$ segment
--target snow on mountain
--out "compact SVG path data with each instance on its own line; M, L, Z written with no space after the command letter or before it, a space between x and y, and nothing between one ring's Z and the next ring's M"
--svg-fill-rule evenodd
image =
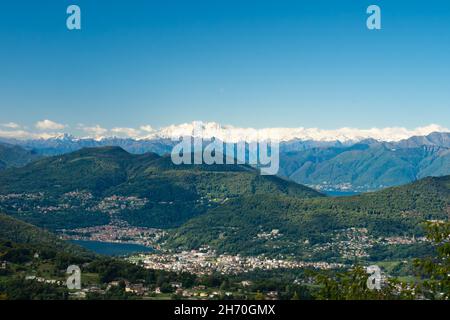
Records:
M201 137L205 139L216 138L226 142L250 141L260 141L269 140L283 142L296 140L301 141L310 141L327 142L336 141L344 143L352 143L370 139L386 142L396 142L416 136L426 136L434 132L450 132L447 128L434 124L413 129L409 129L401 127L396 127L361 129L345 127L340 129L328 130L316 128L266 128L260 129L235 127L231 125L224 125L214 122L209 122L193 121L195 122L169 126L156 129L148 125L137 128L117 128L107 129L97 126L95 131L89 130L93 128L84 127L80 135L75 136L62 133L52 133L42 132L36 133L12 128L0 129L0 137L8 139L31 140L66 140L89 139L100 141L115 138L129 138L136 140L177 139L184 136Z

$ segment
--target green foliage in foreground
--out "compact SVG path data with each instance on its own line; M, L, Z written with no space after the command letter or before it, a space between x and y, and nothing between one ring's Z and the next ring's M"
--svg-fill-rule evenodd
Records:
M316 282L320 288L316 294L315 298L319 300L387 300L408 299L412 299L412 296L409 290L404 290L408 287L404 286L402 290L397 290L395 286L396 282L392 280L383 286L381 290L372 290L368 288L367 283L368 275L364 267L358 266L350 271L339 273L331 276L324 273L320 273L316 275Z
M88 294L87 299L136 299L137 297L133 294L125 292L125 288L121 285L108 287L108 284L114 281L134 283L141 283L150 288L160 287L169 293L175 292L170 283L175 282L180 282L186 287L192 287L196 282L198 277L183 273L179 274L155 270L148 270L140 266L134 265L124 261L107 257L101 257L92 255L88 256L67 253L49 245L24 243L17 243L9 241L0 241L0 261L7 261L7 269L0 269L0 299L21 300L62 300L70 298L70 291L64 286L67 277L66 270L69 265L78 265L82 268L83 286L88 287L93 286L103 290L102 295L94 292ZM60 285L26 279L27 276L33 276L41 279L59 281ZM34 255L38 253L38 258Z
M450 299L450 223L429 223L427 226L427 238L436 244L436 256L423 259L418 259L415 261L415 265L424 280L419 289L423 292L425 297L431 299L441 299L446 300Z
M157 286L168 288L173 292L170 282L180 282L187 286L192 286L196 280L196 277L188 274L178 274L164 271L148 270L121 260L96 255L77 246L58 239L55 235L19 220L0 214L0 262L6 262L6 269L0 268L0 299L38 300L45 299L69 299L69 291L65 288L66 272L68 266L75 264L81 267L84 275L89 275L85 284L105 289L111 281L127 281L131 283L142 283L153 288ZM133 295L125 292L119 288L113 288L110 292L108 289L104 297L112 299L137 298ZM28 276L34 276L42 279L60 281L62 285L54 284L24 279ZM88 298L101 298L92 293Z
M416 259L415 264L416 271L420 277L420 281L410 284L401 281L395 278L391 278L382 286L381 290L370 290L367 286L367 282L368 276L364 268L357 266L349 271L339 273L332 275L325 273L315 273L316 282L320 288L316 296L317 299L344 300L381 300L404 299L417 299L448 300L450 296L450 222L434 222L428 224L426 228L427 236L435 245L435 253L429 257L421 259Z
M6 281L0 282L0 299L17 300L68 300L68 290L52 284L41 283L34 281L25 280L24 278L13 278Z

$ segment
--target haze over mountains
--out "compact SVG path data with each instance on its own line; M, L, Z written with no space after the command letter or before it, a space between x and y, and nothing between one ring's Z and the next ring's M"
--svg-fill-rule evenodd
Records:
M133 155L118 147L86 148L63 156L48 157L19 168L5 170L0 173L0 211L8 213L34 224L51 229L57 229L108 224L113 216L139 226L164 228L178 226L194 216L198 215L233 198L244 196L278 194L295 197L319 197L323 195L316 191L290 181L274 176L261 176L256 169L242 165L185 165L177 166L172 163L170 157L149 153L141 155Z
M279 176L261 176L256 168L244 165L174 165L168 153L176 142L167 139L144 140L112 138L102 139L77 139L67 135L60 138L14 141L17 145L0 143L0 159L4 164L0 172L0 212L40 227L53 231L104 225L121 221L133 226L165 229L169 232L164 244L169 248L181 250L208 246L222 253L245 254L293 255L302 259L320 261L337 261L346 255L329 244L343 237L365 237L371 241L387 241L382 239L393 237L414 237L423 235L422 223L428 220L447 220L450 211L450 133L436 133L425 136L416 136L400 141L382 141L371 139L356 141L316 141L292 140L281 143L281 166ZM397 185L401 186L350 197L327 197L315 190L364 192ZM0 220L10 226L12 221L2 216ZM411 256L414 252L407 252L404 256Z
M294 181L311 186L324 191L346 191L363 192L408 183L429 176L441 176L450 174L450 150L448 143L450 134L436 134L425 137L415 137L395 143L386 143L374 141L364 141L350 146L316 147L300 151L291 151L282 153L279 175L287 177Z
M32 161L39 159L41 156L36 153L36 152L32 150L30 151L18 146L5 143L0 143L0 170L12 167L20 167L25 165Z
M280 168L279 175L326 192L364 192L407 183L428 176L440 176L450 174L450 132L435 132L422 136L414 136L396 141L399 136L411 134L411 132L396 131L396 135L389 137L389 130L372 132L368 129L364 136L344 135L345 129L336 133L329 132L319 140L308 139L304 131L301 139L283 140L280 145ZM178 126L172 126L159 131L149 139L141 139L110 137L100 138L76 138L67 134L56 138L28 140L2 139L8 143L23 147L25 154L31 152L30 161L36 158L35 154L48 156L68 153L87 147L118 146L131 153L138 154L152 152L162 155L169 153L177 142L168 137L193 133L193 124ZM206 140L217 137L213 134L223 135L226 129L214 123L202 124L203 133ZM237 135L228 139L234 141L240 133L241 139L249 138L251 129L234 129L230 131ZM2 153L0 148L0 169L10 166L1 157ZM263 135L276 133L276 129L272 129ZM382 137L378 139L364 137L368 136ZM421 129L424 131L434 128ZM22 160L21 164L28 163ZM302 130L298 129L296 135Z

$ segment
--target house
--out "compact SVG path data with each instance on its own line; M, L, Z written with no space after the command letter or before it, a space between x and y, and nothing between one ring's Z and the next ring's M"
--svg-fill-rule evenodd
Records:
M206 290L206 286L202 285L198 285L198 286L193 287L193 290L197 290L195 291L202 290Z
M271 291L267 293L267 296L268 300L277 300L278 298L278 292L276 291Z
M120 285L120 281L110 281L112 282L108 283L107 290L111 289L113 287L118 287Z
M181 296L183 295L184 291L183 289L179 288L177 290L176 288L175 294Z
M85 299L86 297L86 292L80 291L76 291L78 292L70 292L69 295L76 299Z
M125 287L125 291L131 293L133 293L139 295L144 295L144 294L147 290L142 283L138 284L129 284Z
M59 285L60 283L60 281L52 279L47 279L49 280L45 280L45 283L51 284L55 284Z
M170 283L170 285L174 288L182 288L182 283L174 282Z
M83 290L84 292L91 293L96 293L103 294L104 292L105 291L99 288L100 287L93 286L88 288L87 288Z
M161 290L160 287L158 287L155 289L155 293L157 294L161 294Z
M185 297L192 297L194 294L191 292L187 290L185 290L182 292L182 296Z
M248 287L252 285L252 282L247 280L245 280L241 282L242 287Z
M5 261L1 261L0 264L0 269L5 270L7 267L7 262Z

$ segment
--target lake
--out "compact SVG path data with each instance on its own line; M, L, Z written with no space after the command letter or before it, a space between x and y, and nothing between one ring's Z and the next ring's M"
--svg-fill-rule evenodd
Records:
M361 194L361 192L345 191L321 191L324 193L329 196L336 197L340 197L353 196Z
M152 248L137 244L119 243L106 242L83 240L70 240L70 242L85 248L99 254L113 256L119 256L128 255L136 253L147 252L151 252L155 250Z

